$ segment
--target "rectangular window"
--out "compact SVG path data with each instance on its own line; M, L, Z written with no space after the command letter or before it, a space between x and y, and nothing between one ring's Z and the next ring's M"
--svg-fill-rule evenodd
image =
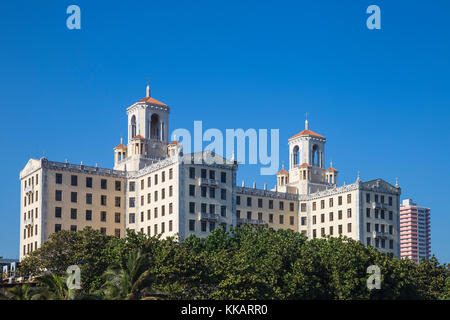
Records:
M222 200L226 200L226 189L221 189L221 198Z
M120 229L115 229L115 237L120 238Z
M226 183L226 172L221 172L221 181L222 183Z
M252 213L253 212L249 211L247 213L247 219L250 220L252 219Z
M129 216L129 222L130 224L134 224L135 222L135 215L134 213L130 213Z
M333 235L333 226L330 226L329 229L329 234L332 235Z
M313 202L312 205L312 210L315 211L316 209L316 202Z
M154 185L157 185L158 183L158 176L156 173L154 176Z
M117 191L121 191L121 181L115 181L115 190Z
M207 177L207 170L205 169L201 169L201 178L206 179Z
M135 183L134 181L130 181L129 184L129 191L134 192L135 190Z
M351 203L351 194L347 194L347 203Z
M147 220L151 220L151 211L149 208L147 211Z
M164 183L165 181L165 171L162 171L161 174L161 182ZM164 232L163 230L162 232Z
M284 217L285 216L281 215L279 217L279 222L280 224L284 224Z
M92 177L86 177L86 187L88 188L92 188L93 181L92 183Z
M313 229L313 238L316 238L317 236L317 234L316 229Z
M215 214L215 205L214 204L210 204L209 206L209 210L210 214Z
M341 236L342 232L343 234L342 225L338 225L338 232Z
M333 207L333 198L329 198L329 206L330 208Z
M172 197L173 195L173 186L169 186L169 197Z
M368 223L366 225L366 230L367 232L371 232L371 225L372 224Z
M78 184L78 179L76 178L79 178L75 175L71 175L71 186L77 186Z
M222 217L226 217L226 211L227 207L225 206L221 206L221 215Z
M165 205L162 205L161 208L161 216L165 216Z
M366 208L366 217L369 218L370 218L371 214L370 213L370 208Z
M171 220L169 220L169 232L172 232L173 230L173 221Z
M393 211L389 211L389 220L393 220Z
M241 198L242 197L238 196L236 198L236 204L239 205L241 204Z
M284 202L283 201L279 201L279 210L284 210Z
M162 200L165 199L165 189L164 187L161 191L161 198Z
M135 199L134 197L130 197L129 200L129 207L131 208L135 207Z
M101 195L101 205L106 206L107 204L107 196L105 195Z
M311 217L314 218L312 220L312 224L315 225L317 221L316 216Z
M101 227L100 229L100 233L103 235L107 235L106 234L107 231L105 227Z
M369 246L371 245L371 239L372 238L368 237L366 239L366 245Z
M158 209L156 206L154 209L154 218L156 219L158 216Z
M189 205L189 212L193 214L195 213L195 202L190 202Z
M55 190L55 200L58 201L62 201L62 191L60 190Z
M169 203L169 214L172 214L173 212L173 204L171 203Z
M169 180L173 179L173 170L171 167L169 170ZM169 231L171 231L170 229Z
M209 178L213 180L215 179L215 171L214 170L210 170L209 173Z
M55 207L55 218L61 218L62 216L62 208L60 207Z
M165 231L165 224L163 221L161 224L161 233L164 233Z
M307 207L306 203L301 203L301 212L306 212L307 211Z
M262 208L263 206L263 199L262 198L258 198L258 208Z
M352 214L352 211L350 207L348 210L347 208L347 218L351 218Z
M294 225L294 216L290 216L290 225Z
M215 230L215 222L211 222L209 223L210 231L211 232Z
M324 223L325 221L325 214L321 214L321 223Z
M325 235L325 228L321 228L321 236L324 237Z
M272 223L273 223L273 214L269 214L269 222Z
M154 224L154 235L157 235L158 233L158 225L156 224Z
M71 192L71 202L73 203L77 203L77 192Z
M77 226L75 225L71 225L70 230L70 231L75 232L77 231Z
M90 193L86 193L86 204L92 204L92 194Z
M76 220L77 218L77 209L75 208L71 208L71 219Z
M116 207L120 207L121 205L121 197L115 197L115 205Z
M158 201L158 191L154 191L154 200L155 202Z
M329 215L329 220L330 222L333 221L333 212L330 212Z
M343 201L342 196L339 196L338 199L338 205L342 205Z
M207 222L205 221L201 221L201 230L202 232L206 232L207 230Z
M393 226L391 225L389 225L389 234L391 234L392 236L393 232Z
M247 206L250 207L252 206L252 198L251 197L247 197Z
M353 224L349 223L347 225L347 231L348 233L352 232L352 225Z
M366 193L366 203L370 203L371 199L371 197L370 193Z
M290 211L293 212L294 210L294 203L292 202L290 202Z
M100 218L101 222L106 222L107 220L107 213L105 211L101 211Z
M321 200L321 209L324 209L325 207L325 200Z
M393 204L393 200L392 196L389 196L388 200L389 202L389 206L392 206Z
M305 226L306 225L307 219L306 217L302 217L301 220L301 225Z
M393 249L393 240L391 240L393 239L389 240L389 249Z
M55 183L58 184L62 184L62 174L58 173L57 172L55 177L56 179ZM25 182L25 187L26 185L26 180Z
M121 219L121 214L118 212L116 212L115 215L115 223L120 223Z
M209 188L209 197L211 198L215 198L215 188Z
M90 210L86 210L85 215L86 213L86 221L91 221L92 219L92 211Z
M201 195L202 197L206 197L207 193L207 187L203 186L201 188Z
M189 185L189 195L191 196L195 196L195 185Z
M195 220L189 220L189 231L195 231Z
M101 179L101 189L102 189L106 190L107 188L107 180L105 179Z
M240 219L241 218L240 214L240 210L237 210L236 213L237 219Z
M201 206L201 213L207 213L207 204L206 203L202 203Z

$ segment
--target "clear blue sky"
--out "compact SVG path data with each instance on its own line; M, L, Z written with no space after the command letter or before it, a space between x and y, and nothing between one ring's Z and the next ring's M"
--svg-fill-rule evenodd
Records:
M17 257L19 253L19 173L30 157L39 158L43 155L52 160L79 163L113 167L113 148L127 132L125 108L145 95L146 78L151 77L152 96L171 106L170 130L181 127L191 129L195 120L202 120L204 128L280 128L281 160L288 160L287 139L303 129L305 112L309 113L309 128L327 137L326 163L332 158L341 182L353 183L359 170L363 180L382 178L393 184L398 176L402 191L402 198L409 197L432 209L432 252L443 262L450 262L449 232L450 130L450 24L450 3L446 1L166 1L0 1L0 104L2 112L0 131L2 180L0 187L0 256ZM260 176L257 164L239 168L238 181L275 184L275 177ZM72 32L66 28L66 9L72 3L81 7L82 30ZM382 30L366 29L366 8L372 4L380 5Z

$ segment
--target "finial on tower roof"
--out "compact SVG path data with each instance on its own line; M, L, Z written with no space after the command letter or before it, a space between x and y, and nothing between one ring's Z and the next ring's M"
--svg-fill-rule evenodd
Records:
M398 188L399 188L398 178L396 178L396 180L395 187Z
M305 118L305 130L309 130L308 127L308 114L306 111Z
M357 182L361 181L360 180L360 173L358 170L357 177Z
M150 89L149 82L149 78L147 78L147 82L146 93L146 97L150 97Z

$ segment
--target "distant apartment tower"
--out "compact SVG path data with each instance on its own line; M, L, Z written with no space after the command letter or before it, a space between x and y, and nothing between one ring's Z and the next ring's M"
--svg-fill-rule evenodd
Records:
M430 209L428 208L418 206L412 199L404 199L400 207L400 252L402 258L408 258L418 263L419 263L421 259L429 259L431 251L430 213Z

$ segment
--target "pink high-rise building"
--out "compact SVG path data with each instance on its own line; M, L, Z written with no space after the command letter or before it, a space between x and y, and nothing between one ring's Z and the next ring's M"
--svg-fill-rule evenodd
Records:
M421 259L429 259L431 254L431 243L430 220L430 209L428 208L418 206L412 199L404 199L400 207L400 256L403 258L408 258L418 263L419 263Z

